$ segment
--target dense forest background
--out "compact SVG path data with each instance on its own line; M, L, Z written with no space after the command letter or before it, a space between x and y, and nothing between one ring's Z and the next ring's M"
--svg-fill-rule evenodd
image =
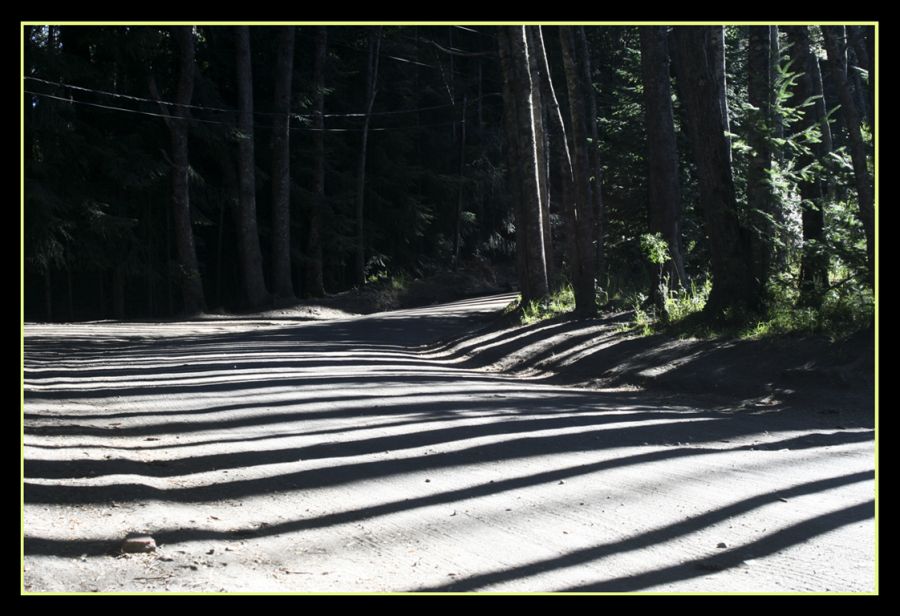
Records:
M669 322L700 310L708 318L761 321L820 330L869 327L874 315L875 247L875 34L873 26L370 26L24 26L25 319L165 318L214 310L253 310L369 285L387 284L448 271L513 271L526 308L568 295L580 315L590 316L606 306L634 307Z

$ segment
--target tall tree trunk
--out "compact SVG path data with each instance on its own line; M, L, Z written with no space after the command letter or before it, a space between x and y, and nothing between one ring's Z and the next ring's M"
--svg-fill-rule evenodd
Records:
M875 113L876 109L875 94L875 83L877 78L876 71L876 57L874 45L875 43L875 26L867 26L863 28L865 37L865 48L868 61L869 80L868 81L868 100L869 118L873 144L873 148L877 138L875 131Z
M569 147L563 114L559 104L552 78L544 44L541 27L537 27L534 36L535 47L534 52L540 63L541 71L544 77L542 84L544 91L543 100L547 104L551 151L556 165L559 178L558 200L562 215L564 232L566 241L564 253L567 258L568 274L571 280L576 281L581 279L580 263L594 259L592 253L580 254L577 240L578 214L576 207L584 207L584 204L576 204L574 197L574 186L573 165ZM584 285L575 285L573 289L575 293L576 311L588 313L596 300L593 292L584 295L586 289Z
M146 240L146 260L145 264L147 313L148 316L154 316L155 314L153 263L153 237L151 219L152 221L152 209L150 196L146 195L146 224L145 228Z
M364 206L368 135L371 116L377 91L377 80L381 34L381 26L368 31L369 46L367 77L367 105L361 141L360 154L358 166L356 204L357 241L355 267L355 282L360 285L365 284L365 249Z
M167 208L165 214L165 257L164 261L165 265L165 281L167 314L171 315L175 314L173 291L172 290L172 248L171 243L173 210Z
M529 65L527 40L524 26L501 27L498 32L504 88L504 112L506 120L507 140L512 147L511 166L515 171L513 183L520 186L513 196L518 200L517 214L517 252L520 256L520 283L523 302L540 299L548 293L548 284L543 232L537 140L533 119L533 89Z
M699 180L700 203L708 236L713 287L706 309L709 313L717 316L727 309L759 310L759 283L746 265L751 262L749 233L740 225L731 165L730 143L727 137L727 108L722 105L725 85L723 71L717 69L722 63L722 26L717 26L674 27L670 41L678 83Z
M44 297L45 317L48 322L52 320L53 311L52 310L52 285L51 270L49 266L43 271L43 278L44 286L43 284Z
M465 148L466 142L466 120L467 98L464 94L461 117L461 132L459 162L459 173L458 177L459 181L454 244L454 249L453 266L455 270L459 264L461 245L461 222L463 209L464 191Z
M827 188L822 178L801 180L798 187L800 192L803 242L799 286L800 295L798 305L808 307L817 307L821 305L828 282L828 258L825 248L825 222L824 211L827 194ZM784 28L791 45L791 56L793 71L800 73L789 105L799 107L814 96L822 97L821 80L818 59L811 51L807 26L792 26ZM826 117L824 99L817 98L814 105L806 107L802 116L791 128L792 134L804 131L818 123L822 134L821 142L813 145L815 150L800 156L797 162L801 168L811 165L818 159L822 164L828 165L826 158L831 149L831 137Z
M220 203L217 233L216 270L215 302L217 307L222 307L222 283L223 245L225 217L225 212L227 208L227 203L223 199Z
M169 120L170 135L172 143L173 216L176 250L179 266L179 285L181 289L184 313L191 315L202 312L205 308L205 301L201 277L194 242L190 209L188 138L188 107L192 99L194 84L195 58L194 35L190 26L172 28L179 47L179 73L176 98L177 106L173 106L170 113L178 119Z
M860 69L866 70L866 55L865 47L862 43L862 28L858 26L847 26L845 30L846 36L846 56L848 67L847 74L853 97L861 123L864 122L868 123L869 113L866 88L864 86Z
M528 263L526 258L527 238L523 205L523 182L521 177L519 161L520 136L517 130L517 107L513 83L515 76L510 53L510 38L508 28L502 27L497 29L498 51L502 79L503 109L503 119L505 138L505 149L507 164L507 184L512 202L515 219L516 263L519 290L523 299L529 294L528 281Z
M549 202L550 198L550 184L546 133L544 125L544 105L542 93L542 77L537 56L535 52L536 45L534 38L535 25L525 29L530 74L532 85L532 111L537 153L539 190L540 194L543 247L546 263L548 282L554 278L553 267Z
M850 151L859 201L859 216L865 232L867 248L869 284L874 285L875 260L875 238L874 233L875 209L872 186L867 167L866 146L861 133L859 114L852 96L847 74L844 26L827 26L822 28L832 76L837 87L842 113L850 137Z
M250 308L261 307L268 299L263 273L262 260L257 226L253 112L252 72L249 27L239 25L235 28L236 40L236 58L239 116L239 139L238 158L239 204L237 216L238 247L242 284L245 301Z
M105 289L104 280L104 272L100 271L97 275L98 284L97 295L99 306L98 315L99 313L99 318L104 319L107 315L107 310Z
M66 270L67 298L67 307L68 321L75 321L73 294L73 283L71 270L68 266Z
M668 245L670 258L665 268L660 270L651 295L659 308L664 307L662 273L668 273L669 287L684 287L686 283L681 247L681 195L679 182L678 155L676 142L670 80L670 64L667 40L668 26L646 26L639 28L641 45L641 66L644 90L647 143L649 206L648 210L649 228L652 233L660 233Z
M325 135L324 128L325 65L327 54L327 27L318 25L315 36L314 80L313 139L315 157L313 183L313 200L310 212L307 242L308 263L305 269L305 295L312 297L321 297L325 295L323 269L323 250L321 236L322 217L325 206Z
M579 26L576 31L580 58L582 86L586 98L587 108L587 130L591 140L588 150L590 181L590 194L592 211L592 241L594 248L594 264L595 276L605 280L604 274L606 269L604 248L605 242L605 230L604 221L605 213L602 186L602 168L599 147L599 136L597 124L598 114L590 58L590 53L585 30L583 26Z
M120 264L113 268L113 317L120 320L125 318L125 290L126 278L123 265Z
M295 29L292 25L280 28L275 72L276 72L274 112L276 113L272 137L272 199L273 207L272 230L272 270L273 286L275 295L282 298L294 298L291 269L290 214L290 115Z
M764 290L769 277L773 255L775 251L776 227L772 222L778 220L771 180L773 158L771 144L774 132L771 103L773 88L770 80L771 70L771 43L769 26L750 26L747 63L748 85L748 100L752 110L749 115L747 142L751 149L747 171L747 202L749 209L753 255L753 273L761 286Z
M708 40L706 59L711 71L712 79L716 89L716 95L720 108L721 115L724 120L724 124L728 146L728 160L732 162L732 155L729 112L727 100L727 77L725 53L725 27L715 27Z
M779 66L781 59L781 51L779 39L779 26L769 26L769 79L771 86L769 93L769 103L772 114L772 119L774 135L779 139L784 137L784 120L778 112L776 105L776 91L775 84L777 83ZM780 163L783 159L783 152L782 148L776 148L773 154Z
M584 81L578 70L578 54L576 44L576 34L573 27L566 26L559 29L560 40L568 93L573 159L574 196L576 204L576 239L579 257L578 277L575 282L577 289L576 293L586 299L595 297L595 262L593 256L593 236L594 230L591 194L586 109L589 94L584 91ZM596 314L596 300L586 301L578 308L579 315L589 317Z
M860 107L873 135L873 149L874 145L874 53L873 46L874 26L853 26L848 28L850 43L857 61L856 66L866 71L868 75L866 87L862 85L861 77L857 76L857 82L859 86L858 100L862 101Z

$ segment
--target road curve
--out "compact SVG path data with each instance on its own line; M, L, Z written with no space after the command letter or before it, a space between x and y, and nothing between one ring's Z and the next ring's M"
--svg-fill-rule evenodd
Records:
M558 387L544 381L464 368L464 359L433 344L482 323L511 301L508 295L326 322L270 318L244 318L155 323L25 324L23 448L23 580L25 592L423 592L876 592L874 432L872 424L841 425L817 410L752 412L641 391L605 391ZM152 535L158 548L147 554L119 554L120 542L130 534Z

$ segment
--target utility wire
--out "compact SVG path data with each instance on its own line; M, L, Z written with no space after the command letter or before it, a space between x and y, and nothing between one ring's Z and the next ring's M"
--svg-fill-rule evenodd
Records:
M72 104L78 104L103 109L174 120L190 121L234 127L234 123L177 116L112 106L66 98L53 95L25 90L26 94ZM367 130L379 132L383 131L415 129L448 126L458 124L459 120L441 123L423 124L389 127L374 127ZM315 132L362 132L364 128L328 128L322 129L303 127L290 127L290 131ZM276 128L271 125L255 124L258 128Z
M141 102L208 111L230 113L238 113L239 109L211 107L178 103L162 100L158 100L72 85L67 83L50 81L34 77L26 76L25 79L45 84L81 91ZM411 109L372 112L371 116L393 115L426 111L458 106L457 104L444 104ZM359 117L365 117L366 113L327 113L322 116L326 118ZM302 119L313 119L316 114L290 114L293 118ZM255 111L254 115L277 116L282 114L272 112L263 112ZM43 95L38 93L30 92L37 95ZM48 93L46 96L51 97Z

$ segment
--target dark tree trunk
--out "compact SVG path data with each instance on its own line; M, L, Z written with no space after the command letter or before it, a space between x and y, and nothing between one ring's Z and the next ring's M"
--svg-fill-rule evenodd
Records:
M725 31L723 27L714 27L712 33L708 39L706 58L716 90L716 95L720 109L721 115L724 119L725 132L730 134L730 126L729 111L727 101L727 75L725 61ZM726 134L726 140L729 146L728 151L729 162L732 160L731 137Z
M772 115L773 129L774 133L777 138L784 138L784 120L778 113L776 106L776 90L775 86L778 76L778 72L781 55L781 50L779 40L779 26L769 26L769 78L771 86L769 93L769 104ZM783 152L781 148L776 148L773 154L778 161L783 161Z
M684 287L686 283L681 247L681 194L679 182L678 155L676 142L670 80L670 66L666 26L646 26L640 28L641 54L641 65L644 89L647 142L649 209L649 228L652 233L660 233L668 244L670 259L666 266L670 287ZM658 308L665 305L661 290L664 281L660 277L655 282L652 295Z
M216 290L215 299L217 308L222 306L222 279L224 224L225 224L225 212L227 208L227 202L223 200L220 204L218 225L217 232L216 272Z
M526 253L527 245L527 236L524 221L522 181L519 166L519 155L520 141L516 122L517 108L513 83L515 77L509 47L510 43L508 28L502 27L497 29L498 53L501 71L504 104L503 117L505 140L505 151L507 163L507 181L515 219L516 265L520 292L524 300L528 290L528 278Z
M713 287L706 311L717 316L727 309L759 310L759 283L750 271L751 258L749 235L740 224L732 174L730 144L727 138L727 107L723 106L725 84L723 71L717 68L723 65L721 40L723 35L721 26L674 27L670 41L688 132L697 169L701 207L708 237Z
M828 284L828 257L825 251L825 229L824 209L827 193L827 187L822 179L799 181L799 188L802 204L801 210L803 243L799 287L800 296L797 304L807 307L820 307ZM818 60L811 51L807 25L785 27L786 34L791 44L792 71L800 73L790 103L794 107L798 107L814 96L822 96L821 79ZM801 155L797 162L801 168L811 165L818 159L822 164L827 164L826 158L831 149L830 131L825 116L825 104L823 98L818 98L814 105L806 107L802 118L791 127L792 134L804 131L818 123L822 132L822 142L814 145L815 151Z
M873 148L877 138L875 131L875 113L876 109L875 94L875 84L877 77L875 73L875 51L874 47L875 37L875 26L867 26L863 28L865 39L865 49L868 62L868 70L869 74L868 85L868 105L870 126L872 135Z
M239 199L237 232L239 257L244 299L249 307L254 308L262 306L269 299L265 284L257 225L255 193L256 189L255 176L252 73L249 27L239 26L235 28L236 40L236 60L239 114L239 138L238 161Z
M67 298L67 312L69 321L74 321L75 317L74 311L72 271L67 267L66 272Z
M846 45L848 68L848 78L851 84L854 99L861 122L869 122L870 111L868 103L867 90L863 83L862 75L859 69L868 70L867 54L864 43L864 34L861 26L846 26L846 33L847 41Z
M605 242L604 211L602 184L602 168L599 149L599 135L597 125L598 115L597 111L596 96L593 84L589 49L584 26L578 26L577 31L577 40L580 58L582 89L584 93L587 107L587 131L591 141L588 151L588 159L590 179L589 186L592 211L592 241L594 248L594 267L595 275L605 279L604 274L606 269L604 248Z
M578 54L576 44L576 34L573 27L560 27L559 31L563 61L567 84L571 131L575 208L577 213L576 228L576 241L578 245L579 265L578 269L579 275L575 281L576 293L585 298L595 298L595 262L593 256L593 240L594 230L591 194L586 109L589 94L584 91L584 81L578 70ZM584 303L577 309L580 316L592 316L596 314L596 299ZM582 254L588 258L582 259Z
M502 73L504 81L504 112L506 120L507 140L511 150L510 164L515 173L510 176L519 187L513 195L517 200L517 252L520 256L520 284L523 302L540 299L548 294L548 284L543 232L542 214L536 136L533 123L533 90L528 59L527 41L524 27L512 26L499 29Z
M559 179L558 200L562 215L564 232L566 240L564 252L567 258L568 274L571 280L576 281L581 279L581 263L592 260L593 254L580 254L577 240L578 214L574 197L574 185L573 166L562 112L556 94L543 41L542 30L539 26L534 34L535 48L534 53L540 63L541 70L544 77L542 84L545 90L543 98L547 106L551 137L550 141L552 156L556 162ZM587 313L596 302L594 292L584 295L585 285L575 285L573 289L575 293L576 311Z
M172 248L171 243L173 210L167 209L165 217L165 257L164 261L165 265L165 275L166 303L169 316L175 313L173 292L172 289Z
M461 117L461 132L459 162L459 173L458 178L459 182L454 243L454 251L453 264L455 270L458 267L460 258L461 242L461 226L464 196L464 179L465 159L467 98L464 94Z
M147 315L151 316L155 315L154 282L153 256L154 254L152 224L152 210L151 201L148 194L146 202L146 225L145 229L146 237L146 258L145 269L146 283Z
M324 128L325 65L327 53L327 27L318 25L315 36L314 81L314 94L313 139L315 160L313 182L313 202L310 210L307 243L308 262L305 271L305 294L310 297L321 297L325 295L323 270L323 250L321 236L322 217L325 206L325 135Z
M125 318L125 290L126 278L123 265L119 265L113 268L113 317L120 320Z
M850 137L850 151L859 201L859 216L866 234L869 284L874 285L875 256L874 251L875 245L874 228L875 218L873 192L867 168L866 146L861 133L859 114L852 96L847 74L844 26L828 26L822 28L832 76L837 87L842 113Z
M776 227L772 222L778 220L771 180L773 156L770 144L774 134L773 118L770 105L773 88L770 80L771 70L771 51L770 30L769 26L750 26L749 31L748 60L748 101L752 108L748 118L747 142L751 149L747 171L747 202L749 209L748 217L751 229L753 256L753 274L757 279L761 288L765 289L768 280L775 247Z
M171 114L179 119L169 120L170 134L172 143L173 179L173 217L176 249L179 266L179 283L182 293L184 314L192 315L202 312L205 308L205 298L194 243L190 209L188 135L188 109L183 105L189 105L193 95L195 63L194 38L192 28L188 26L172 28L179 47L179 73L176 98L178 105L171 108Z
M873 135L872 147L874 147L874 53L873 45L874 35L874 26L853 26L848 28L848 34L856 61L856 66L866 71L868 75L867 85L863 86L861 76L857 75L856 83L859 89L858 98L861 102L860 107Z
M355 282L360 285L365 284L365 248L364 207L368 136L371 115L377 91L377 81L381 35L381 27L368 31L369 42L369 48L367 78L367 107L362 134L357 179L356 210L357 240L355 266Z
M274 112L275 112L272 140L272 188L273 192L272 245L272 274L274 293L281 298L294 298L291 267L290 232L290 115L295 29L292 25L280 28L275 74L276 73Z
M45 315L46 321L51 321L53 313L52 308L52 286L51 269L48 267L43 273L43 278L44 282L43 289L44 295Z
M98 289L97 295L98 299L98 314L101 319L106 318L107 314L106 296L105 292L104 277L104 272L101 271L97 273Z

